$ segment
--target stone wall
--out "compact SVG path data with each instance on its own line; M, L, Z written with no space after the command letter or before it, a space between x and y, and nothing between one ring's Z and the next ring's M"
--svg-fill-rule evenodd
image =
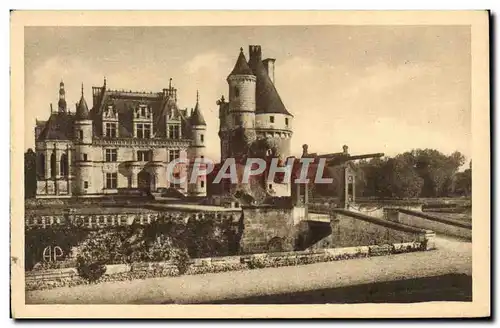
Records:
M334 211L335 215L330 224L331 234L310 247L314 249L319 248L353 247L357 246L376 245L415 242L427 242L427 249L434 249L434 233L431 231L410 227L405 225L366 215L359 213L339 209Z
M467 223L443 218L425 213L401 208L397 209L386 209L386 218L390 221L424 229L429 229L441 234L472 240L472 225Z
M299 214L292 208L250 207L244 207L242 216L243 222L243 233L240 242L240 250L243 254L263 252L290 251L294 250L297 230L294 220L294 214Z

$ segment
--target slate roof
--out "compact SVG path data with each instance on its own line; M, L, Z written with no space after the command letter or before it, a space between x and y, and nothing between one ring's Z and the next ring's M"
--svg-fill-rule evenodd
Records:
M282 101L261 60L260 56L254 55L255 56L250 56L249 65L257 79L256 84L256 113L275 113L284 114L292 116L285 107Z
M205 126L207 125L205 120L199 108L199 105L198 100L191 116L190 117L190 124L193 126L197 126L195 125L201 126Z
M79 102L77 106L76 113L77 118L82 119L88 119L89 117L89 110L85 99L83 93L83 86L82 89L82 94Z
M229 75L229 76L234 75L254 75L254 74L248 64L243 52L243 48L240 48L240 53L237 60L235 65L232 71Z
M94 136L99 137L103 136L102 125L102 112L108 105L113 104L118 114L118 133L120 137L133 137L133 117L134 109L140 104L147 105L151 107L153 115L153 134L157 137L166 137L166 121L170 120L183 121L184 119L179 110L174 99L170 97L163 97L162 93L146 93L111 91L104 92L101 100L97 106L91 110L91 115L93 123Z
M64 112L59 112L57 113L52 113L48 120L44 125L44 127L38 138L39 141L48 140L71 140L73 137L73 127L75 116Z

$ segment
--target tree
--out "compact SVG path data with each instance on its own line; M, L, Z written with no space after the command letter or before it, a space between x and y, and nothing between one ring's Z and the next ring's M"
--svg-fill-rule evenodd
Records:
M453 193L457 195L468 196L470 197L472 192L472 162L470 162L469 166L470 167L462 172L460 172L456 173L454 181L454 184Z
M25 186L25 198L31 198L35 197L36 193L37 186L36 175L36 154L30 147L24 155L24 172L25 182L24 180Z
M420 177L424 178L424 184L422 192L422 196L427 197L435 197L446 196L448 195L453 176L454 176L460 166L462 166L465 160L464 156L459 152L454 152L449 157L434 149L418 149L411 152L415 160L415 167Z
M413 165L413 158L407 154L397 155L394 159L391 159L386 163L392 172L391 174L390 183L387 187L389 192L392 197L403 198L414 198L419 196L423 187L424 181L417 173Z

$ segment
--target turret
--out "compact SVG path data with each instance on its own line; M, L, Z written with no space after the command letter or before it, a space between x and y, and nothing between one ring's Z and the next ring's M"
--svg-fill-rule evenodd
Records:
M206 146L205 145L206 128L207 124L201 112L199 102L199 95L197 91L196 104L189 119L189 123L191 131L191 144L188 149L189 169L188 179L191 179L191 173L194 168L194 163L197 159L199 163L204 159ZM195 183L188 182L188 194L191 196L198 196L196 197L206 196L206 176L200 176Z
M64 83L62 80L60 83L59 95L58 108L59 113L60 112L66 112L67 106L67 104L65 98L65 90Z
M229 86L229 112L232 119L232 128L234 129L240 127L247 129L254 129L255 125L255 119L256 99L255 95L256 89L256 78L249 66L246 59L242 48L240 48L240 53L233 69L227 79Z
M88 107L84 97L83 84L82 85L81 97L77 105L76 111L76 115L74 123L75 165L75 183L73 187L74 194L83 194L92 193L93 189L92 182L92 143L93 133L92 120L90 119Z

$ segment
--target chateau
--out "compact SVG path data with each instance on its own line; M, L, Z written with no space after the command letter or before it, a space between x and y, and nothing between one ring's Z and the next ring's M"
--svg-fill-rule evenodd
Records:
M175 159L180 158L193 161L204 156L206 123L201 112L198 96L194 107L189 114L188 109L179 109L177 103L177 89L173 88L171 78L169 87L155 93L112 90L107 87L105 79L102 87L92 87L92 106L89 110L82 87L81 97L74 113L69 111L66 104L64 83L60 82L58 109L53 111L51 104L51 114L48 121L36 121L35 133L37 164L37 189L36 194L37 198L78 196L97 197L108 194L136 194L160 192L168 188L173 188L186 196L206 196L206 179L202 176L193 185L187 181L180 184L171 183L167 177L166 164ZM173 174L174 178L189 174L193 166L189 165L176 165Z

